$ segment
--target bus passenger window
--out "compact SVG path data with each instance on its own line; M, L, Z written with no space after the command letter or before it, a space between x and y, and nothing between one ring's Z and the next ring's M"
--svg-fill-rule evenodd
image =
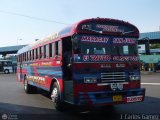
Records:
M26 61L28 61L28 52L26 52Z
M41 59L42 57L42 52L43 54L42 45L39 49L39 55Z
M52 56L54 57L56 53L55 52L55 43L52 43Z
M28 50L28 62L30 59L30 52Z
M35 53L36 59L38 59L38 48L36 48L36 52Z
M60 54L61 48L61 43L62 42L58 41L55 43L56 51L56 55L60 55L61 53Z
M22 56L23 54L23 61L25 61L25 56L23 52Z
M30 50L30 60L32 60L32 52Z
M50 57L49 56L49 45L47 43L46 48L46 58Z
M26 51L24 54L24 61L26 61Z
M52 54L53 56L52 49L53 51L52 44L53 43L50 43L49 46L49 57L53 57Z
M32 60L34 60L34 48L32 51Z
M44 58L46 58L46 45L44 45L43 49L44 47Z

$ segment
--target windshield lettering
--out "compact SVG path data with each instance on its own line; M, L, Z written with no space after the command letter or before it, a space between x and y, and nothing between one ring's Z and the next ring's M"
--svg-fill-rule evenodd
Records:
M123 32L123 30L119 29L119 26L105 25L97 24L96 27L102 29L104 30L102 31L113 32Z
M113 61L138 61L138 57L136 56L113 56Z
M133 38L113 38L113 43L117 43L115 44L119 43L117 44L121 43L125 43L123 44L128 43L133 44L137 41Z
M98 37L86 36L82 36L81 41L89 42L98 43L107 43L109 39L110 38L104 37Z
M90 55L91 61L107 61L111 60L111 56L109 55Z

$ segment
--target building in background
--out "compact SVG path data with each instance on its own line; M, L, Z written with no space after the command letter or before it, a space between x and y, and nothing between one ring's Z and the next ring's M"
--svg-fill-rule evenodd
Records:
M160 31L156 31L158 32L153 32L141 33L139 38L138 40L139 48L138 52L139 50L140 59L142 62L142 66L144 70L155 71L160 70Z

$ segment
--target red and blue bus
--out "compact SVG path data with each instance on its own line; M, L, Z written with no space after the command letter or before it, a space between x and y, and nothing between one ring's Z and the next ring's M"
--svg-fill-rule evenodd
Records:
M17 79L23 83L24 83L24 89L26 93L30 93L35 92L36 88L40 88L49 92L51 96L53 102L56 108L60 110L63 109L63 103L69 103L78 106L103 106L128 103L139 102L144 101L145 89L141 88L140 73L140 64L137 47L137 40L139 37L139 30L133 25L129 23L120 20L104 18L94 18L80 21L75 24L69 26L65 28L59 32L51 35L41 40L36 41L34 44L26 46L18 51L18 55L17 60L18 60Z

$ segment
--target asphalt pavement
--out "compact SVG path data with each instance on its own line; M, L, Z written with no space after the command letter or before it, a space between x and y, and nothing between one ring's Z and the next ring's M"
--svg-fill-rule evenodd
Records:
M73 106L69 107L66 111L62 112L57 111L54 107L51 100L48 96L44 91L39 90L39 92L35 94L25 94L24 90L23 89L23 85L19 82L16 81L16 77L15 74L2 74L1 72L0 77L0 119L5 120L27 120L31 119L32 120L36 119L43 120L51 120L49 119L56 120L92 120L124 120L122 119L129 120L127 119L134 120L160 120L160 73L158 73L146 74L141 76L142 82L142 87L147 89L146 90L146 97L144 102L135 103L127 104L117 105L113 107L103 108L98 108L91 110L83 111L79 112L75 112L76 110Z

